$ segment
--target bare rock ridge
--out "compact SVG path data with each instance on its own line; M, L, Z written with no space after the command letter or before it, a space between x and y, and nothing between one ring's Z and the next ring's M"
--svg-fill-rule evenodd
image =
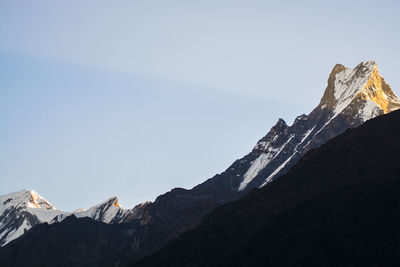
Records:
M129 224L128 238L124 227L124 236L132 241L125 249L115 246L117 253L113 253L121 259L137 259L159 248L186 230L197 226L205 215L220 205L242 197L252 189L264 186L288 171L306 152L317 147L350 128L357 127L366 121L379 115L387 113L400 108L400 101L378 72L377 65L374 61L362 62L352 69L339 64L335 65L328 79L328 85L318 106L308 115L303 114L297 117L290 127L282 118L271 129L264 137L259 140L250 153L237 160L223 172L190 189L176 188L160 196L153 202L149 202L138 205L132 209L125 210L120 207L117 200L111 199L87 210L73 213L78 218L87 217L113 225L124 224ZM29 201L20 206L6 200L15 198L15 196L0 196L0 245L6 244L34 225L45 222L60 222L72 213L61 212L53 209L47 210L45 214L52 214L44 219L40 218L43 209L35 209L26 205ZM9 218L14 218L15 226L10 226ZM85 244L89 247L96 244ZM109 251L114 247L107 247ZM126 240L122 241L127 244Z

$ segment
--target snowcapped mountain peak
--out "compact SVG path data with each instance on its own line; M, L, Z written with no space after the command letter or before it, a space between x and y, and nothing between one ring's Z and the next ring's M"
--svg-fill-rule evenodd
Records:
M123 209L121 205L120 205L118 201L118 197L114 196L115 197L111 197L105 201L99 204L98 204L91 208L92 209L94 208L105 207L109 208L110 207L117 209Z
M67 217L73 215L78 218L87 217L100 221L107 223L113 223L123 219L122 218L130 212L130 210L124 210L118 202L118 197L111 197L105 201L98 204L86 210L84 209L79 209L73 212L66 212L57 216L53 218L51 222L59 222L63 220Z
M328 80L328 85L319 105L320 109L327 109L332 111L333 118L349 107L353 109L357 109L359 117L364 121L370 118L383 113L387 113L400 108L400 104L399 100L390 87L379 73L376 61L367 61L359 63L353 70L337 63L331 73Z
M0 246L4 245L16 238L20 236L26 231L36 224L49 221L56 216L63 212L59 211L45 199L36 192L24 189L24 190L0 196Z
M349 128L358 126L364 122L377 116L400 108L400 101L378 71L377 63L372 60L359 63L355 68L348 68L340 64L336 64L329 75L327 87L318 106L308 115L302 114L295 119L293 125L289 126L281 119L271 129L266 136L259 140L248 157L249 166L243 169L243 174L235 175L242 178L238 187L238 191L266 185L278 176L286 172L305 153L311 149L315 148Z
M115 196L110 198L105 202L113 203L111 204L114 205L114 206L122 209L122 207L119 203L118 201L118 197Z

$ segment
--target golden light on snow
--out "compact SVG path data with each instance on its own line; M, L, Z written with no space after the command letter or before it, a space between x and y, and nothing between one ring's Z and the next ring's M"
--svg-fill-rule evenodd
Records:
M374 68L374 69L368 81L361 92L360 91L360 96L363 100L370 99L373 101L387 114L388 110L389 101L383 89L382 82L382 78L379 73L376 64Z
M121 208L123 207L118 203L118 199L117 197L114 203L115 206Z

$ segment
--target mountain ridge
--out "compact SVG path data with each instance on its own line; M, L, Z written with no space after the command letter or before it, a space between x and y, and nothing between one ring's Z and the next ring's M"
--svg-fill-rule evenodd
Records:
M186 230L196 227L204 216L218 206L238 199L244 196L253 189L267 185L278 177L286 173L304 154L349 129L359 126L369 119L385 113L400 107L400 102L389 86L379 74L374 60L359 63L353 70L337 64L329 75L327 87L317 107L307 115L303 114L297 117L289 127L284 120L280 119L265 136L258 141L250 153L235 161L223 172L190 189L175 188L164 194L158 196L154 202L147 202L135 206L127 216L116 216L112 219L102 215L101 211L96 213L97 219L107 218L108 223L117 224L131 223L131 249L124 252L121 257L130 258L140 258L155 250L159 249L170 240L177 237ZM121 250L116 247L111 249ZM113 205L103 206L114 207Z
M107 223L118 223L126 218L135 214L135 207L131 209L124 209L119 205L117 197L111 197L105 201L93 206L86 210L81 209L76 211L68 212L56 209L50 202L33 190L25 190L0 196L0 246L4 246L13 240L21 236L32 227L38 224L45 223L51 224L59 222L72 215L78 218L87 217L99 221ZM145 203L138 206L142 207Z

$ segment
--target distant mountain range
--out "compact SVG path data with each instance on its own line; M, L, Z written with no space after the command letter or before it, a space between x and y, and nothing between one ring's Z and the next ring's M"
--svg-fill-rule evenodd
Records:
M113 197L104 202L94 206L86 210L80 210L72 212L65 212L58 210L45 199L36 192L27 190L21 191L0 196L0 245L3 246L22 235L33 226L43 223L52 223L59 222L69 216L73 215L78 218L84 217L88 217L92 219L106 223L117 223L121 222L127 218L132 216L136 216L137 209L123 209L118 203L118 199Z
M220 205L236 200L246 195L254 188L265 187L284 174L297 163L304 154L342 133L347 129L359 126L370 119L400 108L400 101L377 71L377 64L373 61L359 63L353 70L338 64L333 69L328 79L328 85L318 106L308 115L301 115L296 118L292 126L288 126L281 118L271 129L266 136L259 140L251 152L235 162L224 172L213 177L189 190L176 188L160 196L153 202L146 202L126 211L120 207L115 197L86 211L68 213L59 211L33 191L24 191L0 197L0 241L5 247L0 250L0 259L4 259L1 255L19 255L21 249L29 251L31 262L48 262L50 266L106 266L123 265L134 259L138 259L161 248L169 241L177 237L186 230L196 227L204 216ZM79 256L78 247L92 252L91 256ZM76 236L79 231L78 239L70 239L69 236ZM27 262L14 258L22 265ZM43 248L52 252L43 254ZM34 225L39 226L27 232ZM90 229L90 231L80 231L80 229ZM69 240L64 242L55 242L58 240ZM17 240L10 242L21 235Z

